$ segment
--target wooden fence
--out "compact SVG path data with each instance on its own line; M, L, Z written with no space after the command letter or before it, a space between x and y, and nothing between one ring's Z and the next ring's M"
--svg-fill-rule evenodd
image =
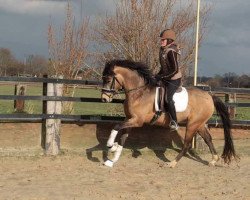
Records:
M92 85L96 87L101 86L101 82L96 81L82 80L74 80L49 78L45 77L44 78L12 77L0 77L0 82L8 82L43 83L43 92L42 96L11 95L0 95L0 99L5 100L38 100L43 102L42 113L38 114L13 113L11 114L0 114L0 123L15 122L33 122L42 123L41 145L45 150L47 154L57 155L59 149L60 143L59 131L55 128L55 130L49 130L48 126L49 127L59 127L61 123L82 123L113 122L111 123L122 121L124 120L124 117L113 116L81 115L66 115L62 114L55 109L50 109L48 104L52 102L60 102L64 101L79 102L87 102L100 103L102 99L98 98L74 97L66 97L59 95L55 93L51 95L47 85L52 84L52 88L61 84L80 85ZM201 89L213 92L213 93L236 94L234 93L250 95L250 89L221 88L216 88L200 87ZM228 108L241 107L250 107L250 103L238 103L231 100L233 98L228 98L228 102L225 103L230 107ZM250 123L250 120L234 120L233 118L232 123L236 126L240 126L249 127ZM221 124L220 120L210 120L209 123L210 125ZM118 99L114 99L112 103L123 103L124 100ZM52 107L58 105L52 103ZM49 120L55 120L52 122Z

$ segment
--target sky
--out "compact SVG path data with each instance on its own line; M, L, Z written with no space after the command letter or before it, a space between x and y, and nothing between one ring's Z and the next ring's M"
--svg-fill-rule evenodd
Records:
M201 0L201 5L205 3L214 5L209 20L209 31L202 42L199 52L198 72L198 76L213 76L217 74L223 75L224 73L233 72L239 75L246 74L250 74L250 0ZM9 48L18 59L23 60L30 54L41 55L48 57L47 32L48 25L51 21L55 25L61 26L65 18L65 9L67 1L61 0L0 0L0 48ZM83 15L89 16L93 18L114 10L115 0L82 0ZM74 6L73 11L76 18L80 19L81 15L81 0L72 0Z

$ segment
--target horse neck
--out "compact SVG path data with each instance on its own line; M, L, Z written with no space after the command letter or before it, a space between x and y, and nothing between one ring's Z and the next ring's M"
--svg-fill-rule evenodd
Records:
M124 68L120 67L116 67L115 73L120 75L122 78L122 84L124 89L128 91L132 89L135 89L145 85L144 79L140 77L137 73L137 72Z

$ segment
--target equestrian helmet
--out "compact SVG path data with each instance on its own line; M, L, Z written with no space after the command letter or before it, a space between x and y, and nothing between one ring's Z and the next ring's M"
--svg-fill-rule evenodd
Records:
M174 31L170 29L165 29L167 30L163 30L160 34L160 37L163 39L169 39L176 40L176 35Z

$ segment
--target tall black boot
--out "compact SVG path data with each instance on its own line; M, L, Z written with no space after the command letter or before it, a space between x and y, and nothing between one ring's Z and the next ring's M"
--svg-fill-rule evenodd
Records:
M179 127L178 126L177 120L175 107L174 102L175 101L169 101L168 104L168 111L170 115L171 118L170 123L169 125L172 130L178 130Z

